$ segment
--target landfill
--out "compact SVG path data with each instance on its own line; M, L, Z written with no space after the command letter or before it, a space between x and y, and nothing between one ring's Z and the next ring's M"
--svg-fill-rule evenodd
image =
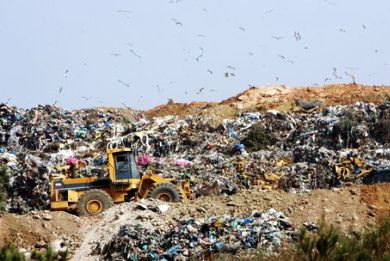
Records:
M246 216L242 217L232 217L227 215L220 217L211 217L206 220L189 218L191 219L182 220L168 227L146 227L141 224L135 225L125 225L120 228L118 233L108 242L102 248L98 243L98 248L94 253L99 254L107 260L185 260L192 256L203 257L218 252L223 252L236 253L240 250L245 249L254 249L261 248L269 250L281 248L282 239L290 238L296 233L289 223L288 219L284 214L273 209L267 211L263 212L253 212Z
M78 177L83 176L93 176L104 177L107 173L105 150L109 147L127 146L138 152L137 162L142 171L151 168L162 177L171 178L177 182L189 177L192 183L191 187L197 197L223 193L232 195L241 189L255 187L284 190L294 192L303 192L318 188L327 188L341 185L347 181L339 179L334 169L336 164L350 157L357 157L373 169L380 170L390 168L390 142L386 130L386 123L390 117L390 101L377 105L370 103L357 102L351 105L340 105L318 108L319 104L299 101L303 108L295 111L285 112L274 110L238 113L235 118L226 118L216 125L213 117L201 115L156 117L152 118L141 112L132 112L130 116L117 109L89 109L70 111L52 105L40 106L29 109L16 108L7 104L0 104L0 164L7 167L9 180L5 187L7 193L5 208L8 212L24 213L33 210L48 209L50 204L50 175L61 173ZM259 130L260 138L255 145L252 139L254 130ZM351 182L361 182L361 179L350 178ZM361 170L355 167L353 174L358 174Z

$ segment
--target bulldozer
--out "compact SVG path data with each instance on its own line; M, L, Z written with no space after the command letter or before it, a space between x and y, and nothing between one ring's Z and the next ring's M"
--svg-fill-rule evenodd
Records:
M156 175L153 170L149 169L143 173L139 170L136 161L136 153L129 148L107 148L108 170L108 177L68 177L62 174L56 174L51 176L51 210L55 210L76 211L80 216L97 215L110 207L114 204L146 198L153 198L168 202L187 202L192 196L189 180L183 181L181 185L176 185L169 180Z

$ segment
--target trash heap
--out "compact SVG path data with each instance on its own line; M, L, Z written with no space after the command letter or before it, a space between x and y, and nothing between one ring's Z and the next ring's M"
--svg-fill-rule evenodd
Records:
M149 119L140 113L127 116L118 109L85 109L71 112L51 105L41 106L26 110L0 103L0 164L8 167L9 181L6 185L7 193L6 210L14 212L24 212L34 209L47 209L49 205L49 178L51 174L58 173L68 174L71 170L76 171L77 176L107 176L107 158L105 154L106 147L129 146L138 152L138 164L141 169L153 168L156 173L179 182L189 176L193 182L192 188L197 196L223 193L232 194L243 188L250 188L254 186L265 188L279 188L291 191L301 191L336 186L345 182L338 179L334 169L335 164L351 156L359 158L374 169L386 169L390 167L390 102L378 106L368 103L358 102L352 105L334 106L326 108L321 111L301 112L282 112L271 110L264 112L245 112L232 119L226 119L219 121L209 116L189 116L185 117L171 116ZM359 169L354 169L353 174L359 173Z
M296 233L292 228L287 217L284 214L273 209L263 212L254 212L247 216L243 217L232 217L228 216L218 217L212 217L206 220L189 219L180 221L168 227L146 228L141 225L126 225L121 227L119 232L106 244L103 247L99 254L108 260L184 260L192 256L203 257L212 253L221 252L237 253L241 249L254 249L261 248L265 250L269 250L278 249L282 243L282 239L289 238Z

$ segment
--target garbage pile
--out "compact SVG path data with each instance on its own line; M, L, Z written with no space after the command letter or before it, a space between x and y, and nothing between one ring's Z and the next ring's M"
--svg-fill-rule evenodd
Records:
M149 119L141 114L137 114L132 117L126 117L116 109L108 110L92 109L80 110L71 112L51 105L41 106L26 110L17 108L4 104L0 104L0 165L8 166L9 181L6 185L7 193L6 210L14 212L24 212L34 209L46 209L49 205L49 176L56 173L78 176L95 176L102 177L107 175L107 158L105 154L106 147L129 146L138 152L138 164L141 169L153 168L156 173L179 182L188 176L193 183L192 188L197 196L223 193L232 194L243 188L259 187L266 188L279 188L291 191L305 191L318 188L328 188L343 183L337 177L334 168L337 163L351 157L359 158L374 169L386 169L390 167L390 144L388 132L390 124L390 102L378 106L368 103L358 102L352 105L334 106L319 111L301 112L282 112L271 110L264 112L245 112L232 119L226 119L217 124L213 118L205 116L170 116Z
M217 217L212 217L206 220L189 219L180 221L168 227L147 228L140 224L136 226L132 225L125 225L121 227L119 232L106 244L97 252L107 260L185 260L192 256L202 257L211 253L224 252L235 253L243 249L252 249L261 248L265 250L271 250L279 248L282 243L282 239L289 238L296 233L292 228L287 217L283 213L279 212L274 209L270 209L265 212L254 212L247 216L238 218L229 216Z

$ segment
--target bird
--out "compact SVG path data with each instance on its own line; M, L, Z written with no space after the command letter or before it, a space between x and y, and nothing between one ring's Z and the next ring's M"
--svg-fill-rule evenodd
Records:
M272 36L273 39L280 40L285 38L282 36Z
M7 104L13 99L11 97L7 99L5 103L6 104Z
M342 79L342 77L338 76L337 73L337 68L333 67L333 73L332 74L335 78L336 79Z
M268 9L270 10L265 10L265 13L268 14L273 12L275 10L273 9Z
M356 79L354 75L350 73L349 74L346 70L345 72L345 75L349 76L350 77L351 77L353 85L354 84L356 83Z
M362 28L365 29L366 29L366 25L364 24L362 24Z
M204 89L204 87L200 88L196 94L199 95Z
M207 37L205 35L201 34L197 34L198 37Z
M227 79L229 77L229 73L227 72L224 73L224 74Z
M130 49L130 52L135 56L138 58L141 58L141 56L136 53L133 49Z
M286 57L282 55L279 55L277 56L283 59L286 59Z
M252 52L247 53L252 56L255 54Z
M217 90L213 89L208 90L211 92L217 92Z
M328 0L324 0L324 2L329 4L330 5L336 6L336 3L332 2Z
M116 11L119 13L131 13L131 11L122 9Z
M62 85L59 89L59 94L61 94L63 89L63 87Z
M240 26L239 29L243 31L247 31L246 30L244 27Z
M85 97L87 96L82 96L81 98L88 101L89 100L92 98L93 98L93 96Z
M227 68L233 70L235 70L235 67L230 65L228 65Z
M339 28L339 31L345 33L347 31L345 29L341 28Z
M235 75L235 74L231 72L230 75L230 76L234 77Z
M170 19L175 22L176 25L183 26L182 22L179 21L174 18Z
M296 40L296 41L300 41L302 39L300 33L298 32L294 32L294 36Z
M294 64L294 61L289 59L290 60L287 60L289 63Z
M127 83L119 79L117 81L127 87L130 88L130 84Z
M326 77L324 80L324 82L330 81L332 79L330 77Z
M64 74L64 78L65 76L67 79L68 75L69 71L70 70L66 69Z
M110 53L111 56L119 57L120 56L124 56L122 54L118 53Z
M380 51L378 49L374 49L374 52L377 53Z
M162 89L161 88L157 83L156 87L158 92L161 92Z
M200 54L200 55L196 57L196 61L199 62L200 58L203 57L203 54Z
M279 78L277 75L275 79L276 81L277 83L279 79Z
M209 69L207 69L207 72L211 74L213 74L213 71Z

